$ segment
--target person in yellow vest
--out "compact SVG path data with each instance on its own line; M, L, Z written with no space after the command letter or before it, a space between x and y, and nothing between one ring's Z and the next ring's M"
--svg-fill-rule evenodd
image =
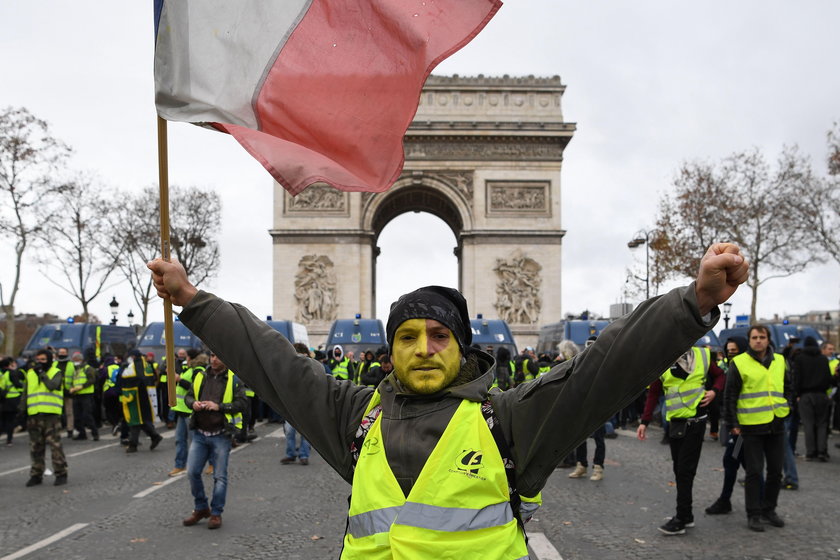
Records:
M25 379L24 372L19 369L15 360L10 357L0 359L0 433L6 434L6 446L12 446L14 429L18 424L16 419L20 410L21 396L24 390Z
M170 478L186 473L189 446L189 420L192 414L192 410L186 406L186 396L191 391L193 378L197 373L205 371L209 361L207 354L199 353L185 365L185 370L181 373L176 372L175 377L176 385L176 404L171 410L176 415L175 436L175 443L176 451L174 468L169 473Z
M676 514L658 529L666 535L685 535L685 529L694 527L693 505L693 484L701 454L708 416L708 408L718 395L723 393L725 380L724 372L712 360L712 356L708 347L691 347L656 380L650 386L637 436L643 442L646 438L646 430L659 403L660 395L664 394L666 419L669 424L670 435L669 444L677 490L676 501Z
M232 438L242 426L242 414L247 404L244 387L216 354L211 352L209 368L205 371L195 373L191 389L186 396L184 402L193 412L190 422L192 437L189 453L187 471L194 502L194 511L182 522L184 526L192 526L208 517L208 529L216 529L222 526L222 515L226 501L228 460L232 445ZM201 476L203 468L209 462L214 467L212 500L208 502Z
M355 365L350 356L344 356L343 349L340 345L335 345L332 350L330 360L328 361L328 365L334 377L340 380L350 380L354 379L356 370Z
M770 340L769 329L763 325L752 325L748 332L748 350L732 359L726 374L726 385L724 399L724 419L732 435L742 437L746 473L745 486L745 502L748 519L748 529L759 532L764 531L763 520L778 528L784 526L784 522L776 511L778 496L781 487L786 438L785 419L790 413L793 391L784 357L774 352ZM766 460L766 472L762 493L761 478Z
M833 426L835 430L840 430L840 393L837 389L840 384L840 360L837 355L835 345L827 340L821 346L821 351L829 361L829 371L832 376L833 387L828 392L832 402L832 410L829 415L829 427ZM835 443L835 447L840 448L840 443Z
M44 349L36 351L33 367L25 372L25 384L21 402L26 403L22 413L26 414L30 445L31 462L30 477L25 486L31 487L42 483L45 470L45 457L46 445L50 446L53 471L55 475L54 486L67 484L68 474L67 463L61 442L61 415L63 404L63 388L64 380L61 371L53 360L51 351Z
M81 352L75 352L72 357L73 371L72 383L69 392L73 397L73 407L74 427L77 433L75 440L87 440L86 429L89 427L93 441L99 441L99 434L94 419L93 413L95 384L97 372L93 366L84 362Z
M533 512L536 499L558 462L618 408L627 404L661 372L662 363L672 362L719 319L718 304L727 300L748 277L749 267L734 244L716 244L702 257L697 282L641 304L635 311L608 326L593 346L534 381L504 392L490 389L494 375L494 357L469 348L472 337L466 301L457 290L431 285L402 296L392 305L385 332L395 370L376 389L343 382L323 374L321 363L296 353L290 343L246 309L193 287L180 263L155 259L149 266L158 295L183 308L179 319L242 376L243 380L306 436L324 460L353 486L342 558L386 559L399 558L520 559L528 557L523 524Z

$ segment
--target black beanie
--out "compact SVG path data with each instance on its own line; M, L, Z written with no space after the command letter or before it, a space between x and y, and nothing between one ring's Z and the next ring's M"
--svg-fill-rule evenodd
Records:
M436 320L451 330L454 335L464 356L472 340L472 335L466 301L461 293L454 289L440 286L427 286L404 295L392 304L386 328L387 343L392 347L394 336L399 325L408 320L419 318Z

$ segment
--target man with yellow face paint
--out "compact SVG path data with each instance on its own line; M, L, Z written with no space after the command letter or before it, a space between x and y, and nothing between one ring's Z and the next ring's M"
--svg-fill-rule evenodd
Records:
M470 348L472 336L466 302L457 290L430 285L405 295L392 305L386 328L394 369L375 389L326 376L320 363L299 355L283 337L242 307L193 287L178 262L149 262L158 295L184 308L179 319L240 375L259 396L296 426L325 460L353 487L342 558L396 558L523 559L528 557L522 524L534 507L530 499L538 495L557 464L607 418L627 404L719 320L717 305L726 301L747 278L749 267L734 244L715 244L703 255L696 282L640 304L637 310L607 327L592 346L533 381L504 392L492 388L495 364L492 355Z

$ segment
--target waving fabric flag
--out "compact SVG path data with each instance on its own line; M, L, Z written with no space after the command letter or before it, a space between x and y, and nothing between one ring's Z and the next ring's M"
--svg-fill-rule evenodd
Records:
M435 65L468 43L489 21L502 4L494 0L155 0L155 79L157 113L165 119L207 125L229 133L293 195L313 182L324 181L342 190L381 192L390 187L400 174L404 160L402 139L415 113L423 84Z

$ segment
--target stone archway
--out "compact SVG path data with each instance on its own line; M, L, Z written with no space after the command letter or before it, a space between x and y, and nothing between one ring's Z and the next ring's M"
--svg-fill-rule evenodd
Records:
M469 78L432 76L427 80L416 116L404 140L406 163L400 179L385 193L343 193L325 185L313 185L294 198L275 184L274 265L274 316L299 320L308 326L312 343L322 343L334 318L374 315L376 241L384 226L395 217L409 211L426 211L442 219L456 234L460 287L473 313L481 312L488 318L500 317L509 321L520 346L535 345L540 325L561 319L560 285L562 230L560 220L560 173L564 151L576 126L563 121L561 103L564 87L559 78Z

